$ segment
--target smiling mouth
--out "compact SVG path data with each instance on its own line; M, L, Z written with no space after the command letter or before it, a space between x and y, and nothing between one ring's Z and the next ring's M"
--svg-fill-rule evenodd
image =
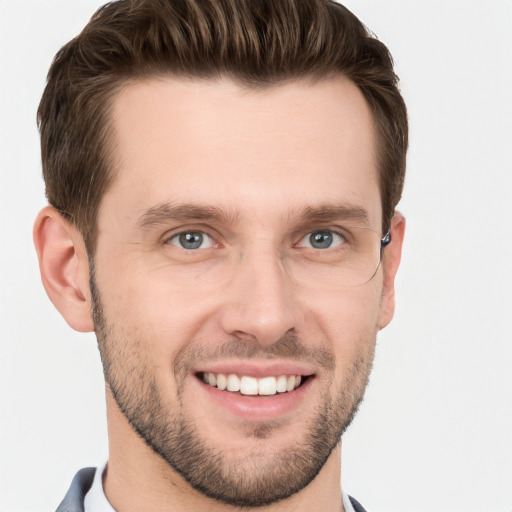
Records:
M312 376L308 375L291 375L269 376L261 378L257 378L249 376L241 376L234 374L229 374L205 372L200 372L196 376L207 384L220 390L248 396L268 396L285 393L293 391L302 385Z

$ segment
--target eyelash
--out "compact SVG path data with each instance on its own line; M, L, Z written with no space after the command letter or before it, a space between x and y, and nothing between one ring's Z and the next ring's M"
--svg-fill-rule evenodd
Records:
M221 247L221 244L217 243L214 238L206 232L200 229L188 229L190 230L181 231L165 238L165 244L170 244L187 252L194 252L197 250L202 250L209 249L213 247ZM327 228L319 228L308 232L299 239L299 241L294 244L293 247L301 247L301 243L308 238L311 242L311 237L315 234L331 235L333 240L329 246L321 248L309 247L305 247L318 251L322 251L335 248L347 241L347 236L335 230ZM178 243L173 243L173 239L180 241L180 238L188 235L200 235L203 239L199 241L199 246L196 247L186 248L182 245ZM200 247L204 242L204 236L211 240L209 247L203 248ZM339 238L339 242L336 243L335 238ZM331 246L334 242L334 247Z
M200 248L198 247L190 248L186 248L182 246L181 247L173 243L173 240L180 240L181 237L189 235L199 235L204 238L206 235L211 241L211 246L217 245L213 237L212 237L207 233L203 231L199 230L188 230L186 231L182 231L178 233L174 234L166 239L166 243L173 245L186 251L193 251ZM201 246L204 240L201 240ZM211 247L206 247L209 248Z
M330 235L332 240L328 247L319 248L311 247L307 247L316 250L321 251L329 249L333 249L337 247L347 241L346 236L334 230L330 229L317 229L309 232L301 238L298 244L294 244L298 247L300 243L307 239L312 243L312 238L314 234ZM336 236L340 240L336 243Z

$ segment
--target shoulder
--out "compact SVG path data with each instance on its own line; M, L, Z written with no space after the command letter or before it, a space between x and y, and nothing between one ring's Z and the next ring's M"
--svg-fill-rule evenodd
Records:
M84 500L85 496L91 487L94 479L96 468L90 467L79 470L75 476L67 493L63 500L55 512L84 512Z
M349 496L349 499L352 505L355 512L366 512L366 510L356 499L351 496Z

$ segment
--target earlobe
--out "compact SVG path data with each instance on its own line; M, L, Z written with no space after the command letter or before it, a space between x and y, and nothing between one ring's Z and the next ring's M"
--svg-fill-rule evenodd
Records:
M385 327L389 324L393 317L395 309L395 277L398 270L401 258L406 222L402 214L396 212L391 222L391 242L384 250L382 259L382 263L384 277L378 328L381 329Z
M94 330L94 326L91 313L91 304L89 286L89 269L87 252L82 238L78 230L53 207L47 206L40 212L35 221L33 235L38 258L42 282L49 298L70 326L74 329L81 332L88 332Z

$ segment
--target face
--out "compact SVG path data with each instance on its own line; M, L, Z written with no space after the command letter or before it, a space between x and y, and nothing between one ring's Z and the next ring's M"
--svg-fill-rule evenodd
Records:
M389 321L382 305L386 267L378 264L381 210L371 113L356 86L339 78L314 84L298 82L258 91L244 89L227 80L201 81L153 80L127 86L116 99L113 114L118 175L102 200L98 222L99 234L92 281L95 323L108 386L124 418L156 453L200 492L224 502L241 506L260 505L286 498L310 483L332 453L362 398L371 367L377 329Z

